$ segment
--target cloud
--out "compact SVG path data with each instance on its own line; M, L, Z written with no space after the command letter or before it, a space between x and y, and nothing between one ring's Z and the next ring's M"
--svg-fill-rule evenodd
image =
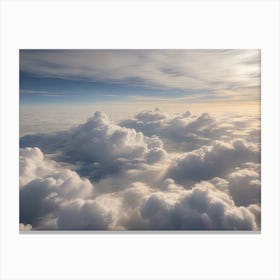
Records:
M76 173L61 166L58 170L48 168L42 178L36 178L22 186L20 193L20 213L21 223L30 225L23 228L45 229L78 230L181 230L254 230L259 229L260 214L259 205L251 204L247 207L236 205L234 201L222 186L226 180L216 178L208 182L201 182L193 186L188 190L177 184L171 179L166 179L156 188L140 182L135 182L119 191L103 194L94 195L92 185L88 180L80 178ZM42 158L31 157L38 153L37 147L25 153L25 148L22 154L33 162ZM44 159L48 167L48 159Z
M250 142L251 133L256 127L253 119L250 127L248 118L217 119L206 114L195 116L188 111L182 114L171 115L157 109L152 111L144 111L124 122L131 123L129 127L114 123L102 112L97 112L86 122L70 129L52 134L27 135L21 138L20 161L20 226L36 230L259 230L261 225L260 194L260 142ZM187 150L182 152L182 146L177 148L179 142L186 143L191 142L193 146L183 146ZM200 141L201 137L208 138L202 145ZM188 139L190 133L197 136Z
M74 50L21 50L20 55L20 65L21 71L32 73L41 76L68 79L104 82L126 83L130 83L159 88L186 89L204 89L221 90L245 87L254 87L259 86L260 82L259 76L260 70L260 55L259 50Z
M92 197L94 188L90 181L87 179L82 178L75 172L56 163L45 158L40 149L35 147L36 148L26 148L20 150L20 184L21 188L20 193L20 218L21 222L27 223L35 226L40 223L40 218L45 216L55 211L57 207L66 200L76 199L77 198L84 199Z
M247 206L251 204L260 204L261 191L260 172L257 164L251 168L245 168L241 169L239 168L228 175L229 185L229 189L232 196L236 204L239 205Z
M19 228L20 231L30 231L32 229L32 225L28 224L26 224L20 223Z
M170 149L174 149L174 146L181 149L194 149L203 143L207 143L212 140L210 138L209 140L207 131L213 130L212 136L214 134L213 119L209 117L209 115L205 114L199 117L193 116L189 110L182 114L174 116L162 113L158 109L153 111L144 111L139 113L132 119L122 121L121 124L126 127L132 127L139 131L143 132L146 135L157 135L162 138L164 142Z
M45 152L50 153L59 153L55 159L70 163L75 163L80 174L85 175L93 179L99 179L109 174L118 173L124 170L139 168L147 164L156 164L167 160L168 155L164 149L162 141L157 137L147 137L134 129L118 126L110 121L105 113L101 112L97 112L87 122L64 132L59 132L52 135L45 135L41 134L35 135L29 135L22 137L20 143L21 147L37 146Z
M35 147L28 147L24 149L20 149L20 178L19 176L20 187L24 186L25 185L31 181L39 177L42 177L53 171L56 167L57 166L56 162L52 161L46 161L43 154L39 148Z
M81 230L79 229L88 230L104 230L108 229L108 225L112 222L112 218L110 214L103 207L94 200L85 200L87 201L75 200L77 201L70 202L62 205L58 214L57 225L59 229L68 230Z
M223 138L232 139L233 137L237 138L238 136L252 140L255 134L257 137L255 123L250 123L251 120L238 118L233 120L220 119L211 117L207 112L197 116L188 111L181 114L169 114L161 112L158 108L154 110L143 111L135 115L135 117L121 121L120 125L130 128L133 128L148 136L156 135L162 139L167 150L188 151L196 149L213 141ZM256 141L257 144L260 141Z
M212 184L208 182L202 182L197 184L190 190L181 191L181 194L176 196L171 192L159 192L152 194L141 208L141 213L143 217L149 221L149 228L155 230L240 230L256 230L258 226L255 220L254 214L249 208L241 207L237 207L232 199L226 193L219 190Z
M229 142L225 142L217 140L208 146L204 146L199 149L189 152L177 158L171 165L167 172L169 177L173 178L182 183L192 183L201 180L207 180L216 177L224 177L232 169L246 162L253 162L258 163L260 160L260 153L258 146L240 139L236 139Z
M92 196L93 187L88 179L81 179L79 175L75 172L69 169L64 167L53 161L46 159L43 154L39 148L35 147L36 148L30 148L20 149L20 186L23 188L30 187L32 183L47 185L59 194L65 197L76 197L77 195L82 198Z

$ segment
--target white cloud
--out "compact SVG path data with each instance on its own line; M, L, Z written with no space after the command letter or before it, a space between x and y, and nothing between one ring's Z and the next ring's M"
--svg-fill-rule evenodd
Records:
M104 230L108 229L109 224L112 222L112 218L110 214L105 208L94 200L88 200L84 201L80 200L74 200L76 201L71 201L62 205L58 213L57 222L58 229L69 230L81 230L79 229L88 230Z
M135 84L147 85L161 88L164 87L179 89L211 89L216 90L259 86L260 81L259 77L260 69L260 54L258 50L82 50L78 51L66 50L39 51L27 50L21 50L21 70L49 77L69 79L84 79L92 81L111 82L122 82L126 83L131 81Z
M19 228L20 231L30 231L32 229L32 225L28 224L26 224L20 223Z
M53 134L31 135L21 138L20 161L20 223L32 226L32 230L57 230L163 230L260 230L260 146L258 142L250 142L249 136L252 129L245 124L242 131L242 124L248 120L233 119L225 121L218 120L206 114L195 116L188 111L184 114L170 115L157 109L138 113L129 123L138 125L137 130L118 125L110 121L104 113L97 112L85 123L67 130ZM190 133L197 135L191 141L200 148L181 153L181 146L176 150L166 149L166 139L172 143L171 147L177 148L179 135L184 143L191 140L186 136ZM147 136L142 132L137 132L141 123L143 130L152 132ZM199 140L202 136L209 138L202 147Z
M93 186L88 179L83 179L74 171L68 169L59 164L45 158L39 148L27 148L19 150L21 154L20 169L20 184L21 188L20 193L20 219L26 223L32 224L32 225L40 223L40 218L51 213L62 203L66 200L78 198L83 199L89 198L93 196L94 187Z
M161 112L158 108L154 110L144 111L137 114L132 118L124 120L119 124L123 126L136 129L137 130L148 136L156 135L160 137L164 143L167 150L188 151L193 150L210 143L214 140L222 139L232 139L233 137L237 138L239 136L251 140L257 140L254 136L259 134L256 131L258 131L257 124L253 122L254 120L238 118L230 119L211 117L207 112L197 116L188 111L181 114L169 114ZM253 142L258 143L258 141Z
M94 179L98 179L107 175L120 172L126 170L143 167L147 164L159 164L167 160L168 156L163 147L162 141L157 137L147 137L133 129L119 126L111 122L105 114L101 112L97 112L87 122L71 129L67 131L61 132L51 135L28 135L21 138L21 147L37 146L45 152L50 153L59 153L56 159L70 163L75 163L80 173Z
M41 184L41 183L45 184L49 186L60 195L64 197L76 197L77 195L82 198L91 196L93 191L93 187L88 179L81 179L79 175L75 172L64 167L53 161L46 159L43 154L39 148L35 147L36 148L30 148L20 149L20 177L21 187L24 188L30 184L35 182Z
M36 147L32 148L28 147L24 149L20 149L20 178L19 176L20 187L21 187L33 180L44 176L51 172L55 169L56 165L57 164L53 161L46 161L43 154L40 149Z
M228 175L229 185L229 189L232 196L234 200L237 205L242 205L247 206L251 204L260 204L261 185L260 178L260 173L258 169L258 164L254 169L250 168L241 169L239 168Z
M188 190L177 184L170 178L163 181L161 186L155 188L140 182L136 182L119 191L102 194L93 195L93 186L86 180L80 178L74 171L64 170L61 166L61 171L53 170L40 179L34 179L23 186L20 193L21 205L21 222L30 224L34 229L92 230L155 230L183 230L222 230L255 230L259 228L260 211L258 205L249 205L249 207L237 206L228 193L224 189L225 180L216 178L208 182L202 182L193 186ZM24 155L30 158L30 153Z
M198 149L180 156L172 163L167 173L169 177L173 178L182 183L192 183L201 180L211 179L214 177L224 177L232 169L246 162L253 162L258 163L260 159L260 153L258 146L240 139L236 139L229 142L225 142L216 140L208 146L204 146Z
M163 230L218 230L256 230L258 226L255 219L254 213L248 208L235 206L235 204L228 194L219 190L212 184L208 182L201 182L193 187L191 190L187 190L181 191L181 194L176 196L173 192L159 192L152 194L141 208L141 213L143 217L149 221L149 228L152 229Z

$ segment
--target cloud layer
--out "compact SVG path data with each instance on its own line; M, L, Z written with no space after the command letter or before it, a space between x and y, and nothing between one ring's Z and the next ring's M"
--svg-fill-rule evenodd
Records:
M21 50L20 56L20 60L21 71L34 74L45 77L52 77L56 78L105 82L112 82L129 84L130 83L159 88L186 89L211 89L217 91L221 90L258 87L259 85L260 61L260 55L259 50L74 50L53 50L49 51L45 50Z
M237 117L218 119L205 114L197 116L188 111L182 114L171 115L157 110L140 112L130 119L124 120L117 124L109 120L105 113L97 112L85 123L64 131L51 134L26 135L20 139L20 230L26 230L245 230L259 230L261 225L260 214L260 144L258 140L258 122L249 118Z

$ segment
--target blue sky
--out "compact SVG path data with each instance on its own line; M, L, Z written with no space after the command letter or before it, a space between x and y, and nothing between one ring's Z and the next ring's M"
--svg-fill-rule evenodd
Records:
M188 95L203 93L211 93L207 90L189 90L161 88L161 89L134 84L133 81L124 83L91 81L83 80L70 80L61 78L43 77L22 71L20 77L20 84L21 86L20 90L21 102L26 103L44 103L53 102L58 103L69 102L67 103L76 102L82 103L91 102L115 102L128 101L135 102L135 97L140 97L169 98L172 96L178 98Z
M189 102L195 103L235 101L240 102L254 102L260 99L260 50L254 50L20 50L20 104L78 104L88 103L153 102L176 102L180 103Z

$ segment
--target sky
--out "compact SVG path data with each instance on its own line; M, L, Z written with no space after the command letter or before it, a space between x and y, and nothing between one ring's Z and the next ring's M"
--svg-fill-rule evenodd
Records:
M20 140L19 162L20 168L19 184L20 192L20 230L75 230L148 231L152 230L179 231L185 230L259 231L261 227L261 189L260 172L261 168L260 115L260 50L20 50Z
M256 104L260 99L260 50L255 50L20 50L20 104L81 104L110 103L147 104L153 102L160 104L171 103L175 104L224 103L230 102L242 104Z

